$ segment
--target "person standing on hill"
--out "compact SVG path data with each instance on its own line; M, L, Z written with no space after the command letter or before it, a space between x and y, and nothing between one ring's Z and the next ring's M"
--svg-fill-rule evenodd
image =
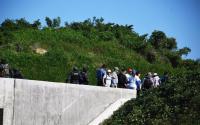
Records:
M108 69L107 72L103 77L103 86L107 87L111 87L112 81L112 77L111 73L112 73L110 69Z
M131 89L136 90L137 88L135 81L135 79L132 74L132 69L130 68L128 68L126 76L127 78L127 82L128 80L127 84L127 88Z
M118 84L118 76L119 68L118 67L114 67L114 70L111 75L112 77L113 82L112 83L111 87L117 88Z
M145 91L153 87L152 74L149 72L145 77L143 81L142 88L143 91Z
M159 86L160 84L160 79L157 73L154 73L153 76L153 87L155 88Z
M127 78L125 74L126 74L126 69L122 69L118 75L118 88L126 88L128 82Z
M82 71L80 72L80 76L79 83L81 84L88 85L88 80L87 67L83 67Z
M14 68L15 69L10 70L10 77L12 78L23 79L23 77L20 71Z
M163 84L167 82L169 78L169 77L167 72L164 72L164 74L161 78L161 84Z
M137 95L139 95L141 88L141 82L140 75L141 75L139 71L136 71L135 75L134 79L135 77L135 83L137 87L136 91L137 89Z
M103 78L106 74L106 66L104 63L99 69L98 68L96 72L97 84L99 86L103 86Z
M69 82L73 84L79 84L80 77L80 73L77 67L73 67L73 70L70 74L67 80L65 81L68 82Z
M5 62L7 61L3 59L1 59L0 62L0 77L2 77L9 78L10 76L10 71L9 64Z

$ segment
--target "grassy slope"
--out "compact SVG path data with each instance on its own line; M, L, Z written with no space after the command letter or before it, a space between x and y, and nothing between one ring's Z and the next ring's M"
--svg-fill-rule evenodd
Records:
M70 71L74 65L81 67L85 64L89 66L89 74L90 84L96 84L95 77L95 73L97 68L103 63L107 64L111 69L115 66L122 67L133 67L140 70L143 74L144 73L151 71L162 73L166 70L173 69L170 65L164 63L160 63L151 64L145 60L142 56L138 54L134 51L126 48L120 44L117 40L109 41L103 41L93 38L87 38L81 34L83 33L69 29L61 29L57 30L47 29L39 30L29 29L12 32L14 36L14 40L8 47L0 48L0 56L7 59L11 66L20 69L25 78L30 79L35 79L40 80L60 82L65 82L66 76ZM48 53L44 55L39 55L35 53L31 48L39 47L47 49ZM16 44L18 44L24 49L20 52L16 52Z

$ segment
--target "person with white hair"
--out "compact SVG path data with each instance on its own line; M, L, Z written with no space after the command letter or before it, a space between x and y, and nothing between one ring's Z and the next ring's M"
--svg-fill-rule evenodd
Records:
M112 82L111 87L117 88L118 84L118 76L119 68L118 67L114 67L114 70L111 75L112 77Z
M155 88L159 86L160 84L160 79L157 73L154 73L153 76L153 80L152 78L153 82L153 87Z

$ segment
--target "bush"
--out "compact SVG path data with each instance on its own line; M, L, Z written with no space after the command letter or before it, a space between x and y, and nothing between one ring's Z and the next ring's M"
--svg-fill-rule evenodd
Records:
M174 74L176 75L171 76L170 81L163 85L158 88L147 91L142 93L136 100L132 100L128 102L122 107L117 111L114 114L110 119L107 120L102 124L107 125L130 124L139 125L157 125L162 124L166 125L177 124L189 125L191 124L196 125L200 125L200 116L198 115L200 111L199 104L200 99L199 94L200 90L200 86L199 82L200 78L200 71L195 69L192 71L185 71L179 74Z

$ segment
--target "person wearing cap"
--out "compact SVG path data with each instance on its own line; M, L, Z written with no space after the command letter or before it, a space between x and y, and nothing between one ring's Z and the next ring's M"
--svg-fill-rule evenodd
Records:
M110 87L112 82L112 78L111 73L112 73L110 69L107 70L107 75L106 73L103 77L103 86L108 87Z
M114 67L114 70L111 75L112 77L112 82L111 87L117 88L118 84L118 76L119 68L118 67Z
M78 67L74 66L72 71L69 75L67 80L66 78L66 83L79 84L80 77L80 73L78 69Z
M154 88L159 86L160 84L160 79L157 73L154 73L153 76L153 86Z

